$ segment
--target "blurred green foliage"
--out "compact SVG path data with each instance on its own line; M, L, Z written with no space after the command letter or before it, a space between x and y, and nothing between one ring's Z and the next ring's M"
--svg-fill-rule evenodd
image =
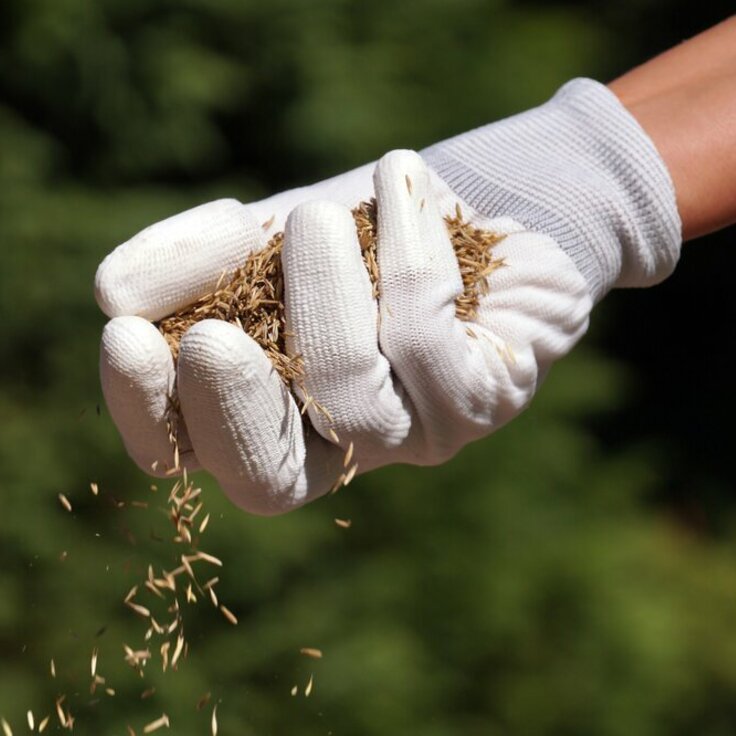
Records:
M398 146L416 147L540 102L569 77L606 75L657 49L660 36L647 36L641 23L678 5L629 0L599 14L580 2L535 4L497 0L320 1L278 0L4 0L0 8L0 310L0 493L3 521L0 533L0 710L20 730L27 707L41 720L59 693L67 693L80 733L122 734L168 712L174 734L209 734L209 713L193 707L205 690L220 700L221 734L389 735L714 736L733 733L736 718L736 549L733 538L687 522L666 503L668 468L679 467L663 438L610 434L637 415L643 376L595 347L621 330L612 311L594 336L554 370L533 408L499 435L470 447L441 469L392 468L359 479L350 489L281 519L249 518L231 507L211 480L202 478L213 519L206 547L226 561L219 592L241 620L231 629L213 609L191 610L189 659L175 676L151 667L142 682L122 664L122 642L139 644L141 628L120 601L150 560L173 567L175 549L154 540L168 522L157 510L115 509L110 496L162 506L166 483L156 495L125 455L102 403L96 374L97 340L103 322L90 293L95 266L109 249L149 222L224 193L246 200L343 170ZM100 647L100 668L118 693L95 704L88 691L90 651ZM687 33L699 31L712 8L678 16ZM316 678L312 697L289 697L292 684L304 686L311 672ZM300 646L320 646L326 656L316 663L298 655ZM733 506L720 504L720 530L733 528ZM690 463L687 490L697 494L698 464ZM75 509L67 515L55 498L63 491ZM333 525L336 515L354 520L350 531ZM48 677L50 657L56 658L59 679ZM155 684L155 697L141 701L140 691ZM88 490L92 479L105 491L97 499Z

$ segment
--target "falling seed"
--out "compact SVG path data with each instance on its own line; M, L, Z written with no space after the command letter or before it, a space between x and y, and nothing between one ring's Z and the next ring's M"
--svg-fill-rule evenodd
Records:
M145 726L143 730L143 734L148 734L160 729L160 728L164 727L168 728L170 725L168 716L164 713L161 717L150 723Z
M162 671L165 672L167 671L169 659L168 653L170 648L170 643L168 641L161 645L160 651L162 659Z
M412 193L412 182L408 174L405 177L406 186L409 194L411 195Z
M98 484L96 482L92 482L91 484L90 482L90 487L93 494L93 495L97 496L99 492Z
M336 525L342 528L346 529L351 527L352 523L353 522L349 519L345 519L335 518L334 521Z
M215 607L219 607L219 602L216 594L213 588L210 588L209 591L210 597L212 602Z
M275 212L269 219L262 224L262 229L265 231L269 230L270 228L273 224L275 220Z
M142 700L148 699L154 695L156 691L156 687L150 687L142 692L140 696Z
M217 704L215 704L212 714L211 724L211 728L212 736L217 736L218 730L217 715Z
M210 518L210 514L208 513L205 517L201 523L199 527L199 533L202 534L208 526Z
M211 693L207 692L199 699L196 705L196 711L200 711L207 705L211 698Z
M106 682L105 678L95 674L93 677L93 680L90 687L90 694L94 694L98 685L104 685Z
M207 553L201 551L193 556L194 560L201 560L207 562L216 566L223 567L223 562L219 559Z
M339 444L340 440L339 441L339 437L335 431L331 426L328 431L330 437L335 444Z
M66 561L66 560L68 556L68 552L65 550L61 552L59 556L60 561L62 562Z
M125 604L132 610L139 615L144 618L149 618L151 614L149 609L141 605L129 601Z
M134 731L130 725L126 725L127 730L128 732L128 736L136 736L136 732Z
M4 734L4 736L13 736L13 732L12 732L11 728L5 718L3 718L0 722L2 726Z
M352 440L349 444L348 449L345 455L343 462L343 467L346 468L350 465L354 450L354 444Z
M220 605L220 610L228 621L234 625L238 625L238 620L234 614L224 605Z
M296 696L298 692L298 686L296 685L294 685L291 690L291 692L290 690L291 696Z
M35 727L35 721L34 716L32 710L29 709L27 712L27 721L29 729L29 730L33 731Z
M177 663L180 656L183 650L184 646L184 636L180 633L178 637L174 653L171 660L171 664L172 668L176 668Z
M346 486L352 481L356 473L358 468L358 464L356 462L345 475L343 482L343 485Z
M52 678L56 678L56 673L55 662L53 658L50 661L50 673Z
M313 687L313 680L314 682L313 674L310 674L310 676L309 680L305 689L305 697L309 697L311 694Z
M59 500L62 505L68 512L72 512L72 505L68 499L63 493L59 493L58 496Z
M50 716L47 715L40 723L38 727L38 731L39 733L43 733L48 725L50 720Z
M311 658L316 659L321 659L323 655L322 651L320 649L308 647L300 648L300 653Z
M92 653L90 669L91 669L91 676L94 678L96 675L98 652L97 648L95 648Z
M165 596L161 593L159 589L154 582L150 581L151 580L146 580L144 584L146 588L152 592L155 595L161 599L165 600Z
M192 568L190 564L189 559L186 555L182 555L181 559L183 566L187 573L191 578L196 579Z
M109 687L105 689L105 693L109 696L111 697L115 696L116 692L113 688L109 688Z
M61 706L67 696L63 695L55 701L56 712L59 720L62 727L66 727L67 723L67 719Z

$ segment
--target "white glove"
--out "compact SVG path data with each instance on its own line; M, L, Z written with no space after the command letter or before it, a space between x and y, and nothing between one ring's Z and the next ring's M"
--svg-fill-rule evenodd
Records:
M440 145L424 153L434 171L414 152L395 150L378 162L336 178L245 206L229 199L210 203L155 224L119 247L102 262L96 278L97 298L110 320L102 336L101 375L106 400L130 454L143 469L164 472L173 465L166 406L176 381L187 432L180 428L181 463L192 470L200 465L212 472L235 503L257 514L283 513L326 492L345 469L342 461L351 442L360 472L392 462L431 464L445 461L467 443L498 428L525 408L553 361L567 353L585 331L592 302L618 281L650 283L672 270L680 240L671 225L674 200L669 179L650 142L608 91L583 79L568 85L544 107ZM285 226L283 258L289 351L304 358L305 390L330 411L331 422L311 406L309 419L317 431L305 432L297 404L258 345L236 326L211 319L198 323L182 339L177 373L167 343L151 323L211 292L224 270L233 270ZM563 221L567 177L580 184L576 168L562 150L552 167L547 145L540 148L533 134L537 127L547 136L575 120L591 105L599 105L606 120L618 115L615 138L624 137L623 166L612 157L609 139L601 141L609 165L598 178L585 169L590 200L606 205L604 214L591 210L592 231L583 213ZM442 218L459 202L465 218L478 227L507 235L493 251L506 265L494 272L473 324L457 320L454 301L462 289L457 261ZM538 231L509 218L491 218L484 202L500 190L507 206L521 221L529 186L537 177L563 189L551 226L539 219L537 202L532 206ZM349 208L373 196L377 198L380 305L375 303ZM474 144L481 151L508 136L525 144L501 189L489 169L480 175L464 157ZM638 194L632 207L618 193L644 156L648 180L637 181ZM587 120L574 132L595 139ZM659 221L664 237L639 224ZM497 152L501 159L515 155L502 145ZM553 207L554 191L546 191L546 208ZM649 184L657 196L641 202ZM562 142L572 136L560 129Z

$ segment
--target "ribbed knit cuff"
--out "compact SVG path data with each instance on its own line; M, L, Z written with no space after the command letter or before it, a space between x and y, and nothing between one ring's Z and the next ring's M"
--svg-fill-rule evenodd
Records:
M550 101L541 106L437 144L421 152L424 159L466 203L488 217L508 215L530 229L551 235L571 258L588 283L595 302L615 286L649 286L664 280L673 270L680 254L681 228L672 180L655 146L639 124L607 87L590 79L574 79L563 86Z

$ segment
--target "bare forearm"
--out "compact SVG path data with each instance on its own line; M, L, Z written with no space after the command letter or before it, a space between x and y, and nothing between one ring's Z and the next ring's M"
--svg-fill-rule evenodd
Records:
M675 187L685 241L736 222L736 72L736 16L641 65L612 82L609 86L649 134L668 167Z

